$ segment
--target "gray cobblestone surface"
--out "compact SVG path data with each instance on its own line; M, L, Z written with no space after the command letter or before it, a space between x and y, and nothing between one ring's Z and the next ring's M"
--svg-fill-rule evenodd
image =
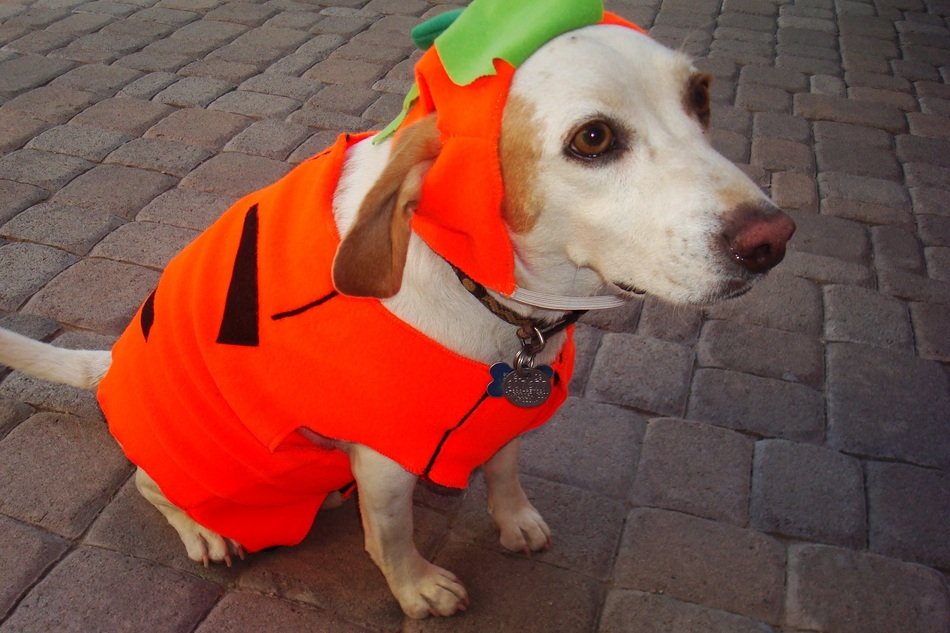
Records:
M528 558L501 552L484 509L486 493L480 476L463 495L447 496L424 487L417 492L416 532L422 552L464 578L474 601L468 613L445 621L407 622L363 549L355 505L322 515L302 545L257 554L233 566L205 569L188 561L174 533L133 488L130 466L108 435L92 394L0 370L0 631L147 631L175 633L261 631L551 633L950 633L950 85L950 4L945 0L607 0L607 7L649 28L656 39L689 52L715 79L712 142L791 211L800 228L784 264L742 299L704 309L672 308L649 297L618 312L588 317L577 331L579 357L572 397L551 423L526 439L522 465L526 490L554 529L554 550ZM377 128L396 113L411 79L410 27L451 5L441 0L7 0L0 4L0 325L71 347L108 347L150 290L168 258L240 195L268 183L328 144L338 132Z

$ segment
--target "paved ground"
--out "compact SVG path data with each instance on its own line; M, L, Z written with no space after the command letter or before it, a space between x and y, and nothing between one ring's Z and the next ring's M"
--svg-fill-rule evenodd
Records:
M347 633L371 631L777 633L945 633L949 631L950 509L950 44L948 0L616 0L608 6L648 27L659 40L691 51L716 78L713 141L792 212L801 227L782 268L743 300L702 311L646 301L580 327L581 367L572 399L554 422L528 440L525 484L557 533L554 551L529 558L502 553L484 511L484 485L477 479L464 497L419 492L417 528L425 552L466 579L474 601L470 613L450 621L406 622L365 554L353 505L323 516L304 545L254 556L230 569L201 570L185 558L173 533L133 490L130 467L108 437L91 395L0 373L0 631L327 631ZM267 1L187 0L2 0L0 7L0 253L0 324L68 346L107 346L146 295L167 259L240 194L267 182L328 143L338 130L378 127L397 111L410 73L407 30L440 3L420 0Z

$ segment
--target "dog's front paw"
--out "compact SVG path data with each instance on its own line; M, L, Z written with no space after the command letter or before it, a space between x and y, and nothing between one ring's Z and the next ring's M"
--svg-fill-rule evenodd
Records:
M549 548L551 544L551 530L535 507L525 498L513 501L489 503L489 512L494 519L500 531L500 544L510 551L519 552L541 551Z
M454 574L422 559L418 567L409 579L391 588L405 614L414 619L421 619L431 616L450 616L459 611L467 611L469 600L466 589Z

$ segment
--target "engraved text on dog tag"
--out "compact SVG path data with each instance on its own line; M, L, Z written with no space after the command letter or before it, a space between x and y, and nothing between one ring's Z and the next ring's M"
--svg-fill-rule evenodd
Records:
M503 392L506 399L517 407L530 408L538 406L544 403L550 396L552 389L550 376L539 369L529 368L523 368L510 372L503 380Z

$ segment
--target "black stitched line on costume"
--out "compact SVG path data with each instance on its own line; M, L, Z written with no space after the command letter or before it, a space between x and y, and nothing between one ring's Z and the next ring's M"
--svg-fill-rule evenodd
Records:
M278 320L296 316L311 309L319 306L337 296L338 292L334 290L327 295L298 308L272 315L272 320Z
M249 209L246 215L227 295L225 307L217 342L223 344L250 346L258 346L259 339L258 236L259 231L258 208L256 204Z
M154 322L154 305L156 292L154 289L144 303L141 310L140 323L145 340L148 341L149 335Z
M488 395L487 391L481 395L481 396L475 404L454 427L446 431L438 444L422 475L427 478L431 470L449 436L463 425L486 399Z

